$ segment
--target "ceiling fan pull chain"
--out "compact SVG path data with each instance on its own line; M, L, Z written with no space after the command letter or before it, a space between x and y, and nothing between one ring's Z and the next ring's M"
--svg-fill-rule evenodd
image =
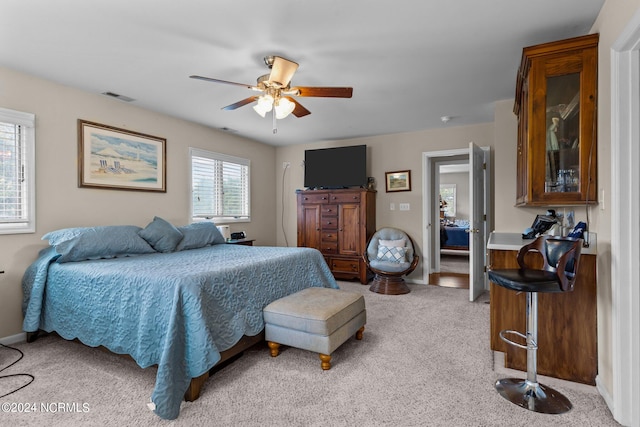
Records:
M273 125L273 134L276 134L277 132L277 126L275 108L272 109Z

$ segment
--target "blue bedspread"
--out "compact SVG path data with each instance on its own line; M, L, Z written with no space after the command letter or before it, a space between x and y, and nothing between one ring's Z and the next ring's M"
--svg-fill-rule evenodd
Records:
M469 249L469 235L468 231L469 227L445 226L444 229L444 240L441 232L441 246L446 248L447 247L451 247L461 249Z
M38 330L55 331L66 339L77 339L90 346L104 346L115 353L128 354L143 368L157 364L158 368L155 386L151 397L158 415L166 420L178 417L181 402L192 378L202 375L219 361L221 352L235 345L243 335L255 336L264 328L262 309L272 301L308 287L338 287L320 252L307 248L252 247L239 245L220 244L208 247L171 253L157 253L121 258L65 263L52 262L57 256L53 248L45 249L26 272L23 281L24 296L24 330L30 332Z

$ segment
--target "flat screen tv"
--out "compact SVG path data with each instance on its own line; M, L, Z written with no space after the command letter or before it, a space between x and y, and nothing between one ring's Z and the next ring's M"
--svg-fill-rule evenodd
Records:
M359 145L355 146L351 146L321 149L305 150L305 161L304 186L311 189L327 188L331 189L336 188L363 187L367 185L366 161L366 145Z

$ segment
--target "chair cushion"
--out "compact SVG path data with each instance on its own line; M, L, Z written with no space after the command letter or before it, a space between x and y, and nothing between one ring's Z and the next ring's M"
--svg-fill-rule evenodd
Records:
M516 291L525 292L533 292L554 293L563 292L560 286L557 275L553 272L543 270L529 269L506 269L504 270L490 270L488 273L489 280L504 288Z
M367 247L367 257L370 263L376 259L378 254L378 247L381 241L396 241L394 242L404 241L405 253L405 259L409 261L410 264L414 257L414 249L408 236L404 231L390 227L385 227L375 232L371 238ZM385 246L395 246L392 244L388 244Z
M361 294L337 289L311 287L275 301L266 306L263 311L265 323L284 327L309 333L328 336L362 312L365 308L364 298Z
M411 263L405 261L403 262L398 262L382 261L374 259L369 261L369 265L373 268L380 271L390 273L397 273L402 272L406 270L410 267Z

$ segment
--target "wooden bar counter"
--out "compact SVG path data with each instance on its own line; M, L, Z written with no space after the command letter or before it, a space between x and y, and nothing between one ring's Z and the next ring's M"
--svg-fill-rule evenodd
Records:
M565 293L538 293L538 343L537 360L538 374L591 385L595 385L597 370L597 345L596 242L595 235L591 234L589 248L583 248L576 283L573 291ZM490 296L491 350L505 353L505 367L523 371L527 370L526 351L508 344L498 337L501 330L509 329L526 333L525 293L519 293L490 283ZM514 233L493 233L489 236L489 269L518 268L517 257L518 249L532 240L523 240L520 234Z

